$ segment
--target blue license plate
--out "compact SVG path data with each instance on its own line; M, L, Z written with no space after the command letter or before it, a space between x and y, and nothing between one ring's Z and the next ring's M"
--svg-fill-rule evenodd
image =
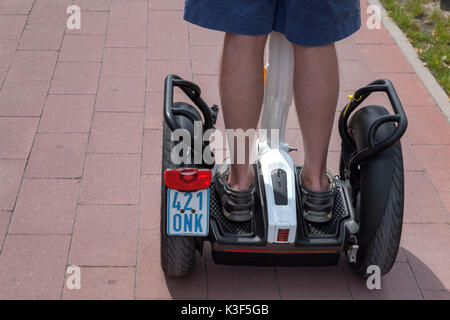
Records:
M167 234L173 236L207 236L209 231L209 189L190 192L171 189L168 189L167 206Z

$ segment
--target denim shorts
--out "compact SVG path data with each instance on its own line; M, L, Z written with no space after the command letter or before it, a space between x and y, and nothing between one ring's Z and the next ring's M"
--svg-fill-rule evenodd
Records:
M360 0L185 0L184 19L199 26L220 31L248 35L264 35L269 33L273 30L284 34L289 41L304 46L320 46L335 42L345 38L357 31L361 27Z

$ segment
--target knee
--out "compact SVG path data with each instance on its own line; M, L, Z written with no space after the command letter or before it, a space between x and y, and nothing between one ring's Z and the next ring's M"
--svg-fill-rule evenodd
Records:
M244 48L258 50L264 50L268 35L260 35L256 36L239 34L233 33L226 33L224 43L225 46L231 46L239 48Z
M299 51L314 51L318 52L322 51L333 50L335 49L335 42L333 42L328 44L320 46L304 46L297 44L293 44L294 48L294 50Z

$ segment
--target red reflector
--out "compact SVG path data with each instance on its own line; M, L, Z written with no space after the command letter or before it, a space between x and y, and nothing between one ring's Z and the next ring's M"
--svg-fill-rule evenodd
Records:
M289 233L289 229L278 229L277 242L286 242L288 241Z
M164 173L164 179L165 183L168 188L183 191L192 191L205 189L209 187L211 183L211 171L208 169L186 168L181 168L177 169L167 169Z

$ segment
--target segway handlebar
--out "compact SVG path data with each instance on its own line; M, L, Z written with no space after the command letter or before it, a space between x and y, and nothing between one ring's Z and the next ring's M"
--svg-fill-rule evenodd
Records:
M341 114L339 121L339 129L342 139L349 144L355 144L349 135L347 124L351 113L373 92L386 92L395 115L387 115L380 118L373 123L369 130L368 147L362 150L351 159L350 167L354 168L367 159L380 152L390 147L400 140L407 128L407 118L404 110L393 84L388 79L382 79L374 81L365 87L364 87L356 91L348 105ZM392 134L381 142L375 142L376 132L381 125L388 122L394 122L397 124L395 129Z
M173 95L174 87L179 87L190 99L198 108L201 112L203 116L204 120L204 128L205 130L213 128L214 123L213 116L211 110L205 101L200 97L201 93L201 89L194 83L183 79L176 75L172 74L167 76L165 81L164 98L164 118L167 124L171 131L181 128L175 120L172 108L173 104Z

